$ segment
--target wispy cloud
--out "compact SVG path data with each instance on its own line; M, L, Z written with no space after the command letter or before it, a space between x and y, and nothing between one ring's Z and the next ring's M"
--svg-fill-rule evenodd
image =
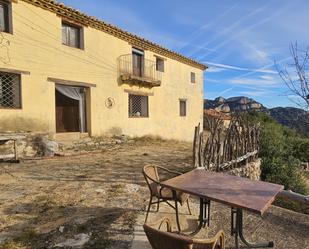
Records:
M284 8L286 8L286 6L279 8L270 15L268 17L261 19L261 20L254 23L241 29L237 32L235 32L227 39L226 39L213 48L216 51L224 46L229 43L230 43L230 41L235 39L242 34L252 30L257 27L270 21L271 20L276 16L283 12ZM214 52L211 52L206 55L205 55L200 56L196 59L201 60L213 53Z
M228 70L224 68L210 66L207 70L207 73L216 73Z
M203 48L204 46L206 47L213 42L219 38L229 33L234 31L234 29L239 28L239 27L242 23L246 21L253 16L254 16L263 11L269 4L265 4L259 8L252 11L248 14L242 17L237 19L237 21L233 23L222 30L215 35L205 43L203 44ZM192 51L188 54L191 56L198 52L199 50L196 49ZM199 57L198 59L203 59ZM214 48L217 49L217 48L218 47Z
M275 66L275 63L278 63L279 64L287 61L291 59L291 56L287 56L289 57L286 57L277 61L264 66L257 69L258 70L269 70L269 68L271 68ZM243 78L254 74L258 72L255 71L251 71L253 72L249 72L238 76L238 78ZM278 72L277 73L278 75Z
M216 24L221 20L240 4L239 2L237 3L236 3L229 8L210 22L207 23L201 26L190 35L188 36L191 38L180 47L179 48L180 50L189 45L196 39L205 33L205 31L212 27ZM202 49L202 50L206 48L206 46L194 46L196 50L197 49Z
M224 90L218 93L218 96L222 96L228 92L232 91L235 87L231 87L229 88Z
M270 91L239 91L240 96L241 95L250 96L258 97L271 95L274 92Z
M278 85L278 81L270 79L252 78L243 78L241 79L231 79L228 81L227 82L231 84L238 85L247 85L265 87L270 87Z
M257 73L277 74L279 74L276 71L268 69L253 69L241 67L230 65L218 63L215 63L207 61L203 61L203 63L205 63L209 65L214 67L215 68L229 70L245 71Z

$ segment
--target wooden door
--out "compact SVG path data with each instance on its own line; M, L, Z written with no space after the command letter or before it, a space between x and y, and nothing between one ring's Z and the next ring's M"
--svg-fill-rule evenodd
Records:
M80 127L79 108L79 101L70 98L62 94L56 90L56 132L80 132Z
M135 76L142 77L143 75L143 66L144 56L142 54L138 53L137 53L133 51L132 54L133 71L133 75Z

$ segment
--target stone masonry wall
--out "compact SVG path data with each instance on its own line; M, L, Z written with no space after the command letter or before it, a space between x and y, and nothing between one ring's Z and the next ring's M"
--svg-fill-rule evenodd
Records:
M44 141L48 141L49 140L49 136L48 134L38 133L7 133L5 134L0 134L0 136L9 137L20 137L17 141L17 146L18 150L19 158L30 158L39 156L43 156L43 151ZM14 142L11 140L5 143L2 142L0 145L0 155L14 154Z
M244 177L248 178L252 180L260 180L261 170L261 159L259 158L254 161L249 163L245 166L238 168L233 169L227 172L233 175Z
M68 156L78 154L86 153L92 151L104 149L106 147L118 144L134 142L134 138L129 138L123 135L110 137L97 137L93 138L87 137L79 140L66 143L57 142L52 139L48 134L38 133L1 133L0 136L9 137L20 137L17 141L18 153L20 159L32 158L36 157L49 156ZM14 141L9 141L7 142L0 142L0 155L10 155L14 154Z

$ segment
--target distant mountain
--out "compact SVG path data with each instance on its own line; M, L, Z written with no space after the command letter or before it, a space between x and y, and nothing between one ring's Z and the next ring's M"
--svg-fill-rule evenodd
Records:
M264 106L260 103L251 98L240 96L226 99L222 97L219 97L214 100L204 99L204 109L208 110L211 109L227 114L236 112L253 111L261 111L267 113L281 124L297 130L302 133L309 135L309 113L302 109L291 107L278 107L269 109Z
M219 97L214 100L205 99L204 102L204 109L214 109L218 111L226 113L244 111L250 111L254 110L259 111L266 110L266 108L260 103L250 98L241 96L239 97L234 97L226 99L222 97Z

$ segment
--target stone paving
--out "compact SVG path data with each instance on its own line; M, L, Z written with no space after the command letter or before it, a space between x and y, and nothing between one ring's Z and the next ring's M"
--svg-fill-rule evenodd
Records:
M192 163L192 149L190 144L171 141L150 140L144 139L128 144L121 144L107 147L95 153L91 152L84 155L38 160L28 160L18 164L0 163L0 249L72 248L109 248L126 249L131 248L135 230L135 238L133 246L139 243L138 232L143 239L145 248L147 243L142 231L137 225L141 225L144 218L144 211L148 201L148 192L141 171L143 165L152 163L179 170L183 172L189 170ZM249 215L246 219L246 225L250 238L274 238L278 248L304 248L308 245L309 231L308 216L273 207L263 220ZM218 229L223 228L229 235L229 223L228 208L219 206L213 206L212 223L209 235ZM152 213L150 221L166 215L173 217L171 209L162 206L160 213ZM195 217L183 215L184 224L194 223ZM230 246L232 239L227 237ZM198 208L194 207L196 214Z

